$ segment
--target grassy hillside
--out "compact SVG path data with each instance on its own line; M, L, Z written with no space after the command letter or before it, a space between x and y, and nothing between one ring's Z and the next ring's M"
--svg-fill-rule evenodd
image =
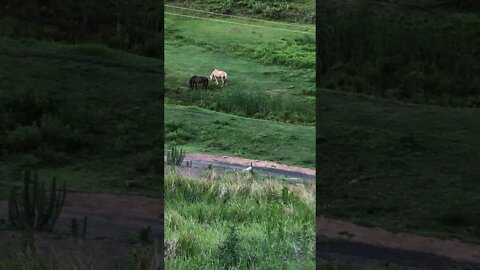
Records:
M13 39L1 38L0 45L0 167L2 176L0 186L8 186L10 181L7 175L13 170L21 168L33 168L42 169L41 175L47 177L57 175L59 179L67 181L67 186L72 189L119 192L128 192L124 186L124 180L137 179L146 181L149 191L141 190L133 191L158 195L160 191L161 156L162 134L157 130L162 126L159 114L163 107L163 102L160 98L159 86L161 82L160 64L157 60L133 55L110 49L104 46L89 44L66 45L23 39Z
M478 150L480 146L478 139L480 110L474 109L447 108L435 106L413 105L397 102L382 101L374 98L348 95L321 91L317 105L322 116L317 137L318 164L321 172L318 184L322 191L317 202L318 213L359 223L384 227L393 230L410 231L433 235L452 236L475 241L480 240L480 208L478 180L480 176Z
M315 248L314 193L314 185L288 186L277 179L259 178L251 174L233 174L217 175L211 171L205 177L198 179L185 178L174 174L166 174L165 215L165 268L178 269L219 269L223 268L234 269L315 269L314 252Z
M274 161L282 163L313 168L315 167L315 159L314 144L315 128L310 126L303 126L253 119L215 112L191 106L184 106L165 104L165 130L166 142L180 145L188 152L204 152L238 156L249 158Z

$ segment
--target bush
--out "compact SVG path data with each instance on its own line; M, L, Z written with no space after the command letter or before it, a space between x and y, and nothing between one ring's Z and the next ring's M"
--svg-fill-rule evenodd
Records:
M37 124L26 126L22 126L20 125L11 131L7 132L5 142L5 146L8 150L16 152L23 152L32 150L37 149L40 145L42 141L42 134Z
M53 99L49 93L45 91L26 89L16 91L6 92L2 96L0 93L0 103L8 115L3 117L8 119L8 121L4 120L7 125L6 128L12 128L11 124L31 125L34 121L38 121L45 113L54 113L58 112L58 105L61 101Z

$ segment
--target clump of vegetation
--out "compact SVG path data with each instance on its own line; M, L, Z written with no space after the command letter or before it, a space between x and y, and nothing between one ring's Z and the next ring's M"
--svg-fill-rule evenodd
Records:
M9 221L11 226L16 229L24 229L31 228L37 230L43 230L52 231L57 219L60 214L64 204L66 195L66 187L64 182L62 188L57 188L55 178L53 178L49 192L46 191L44 182L39 182L37 171L31 180L31 171L26 171L24 174L24 182L23 191L19 194L16 186L12 187L8 203L9 211Z
M235 267L239 264L240 260L240 252L241 254L240 247L241 249L240 243L240 239L237 231L234 225L229 227L229 231L226 238L223 243L219 246L218 255L221 263L226 269L230 269L231 267Z
M181 151L178 151L176 146L174 145L172 145L170 149L167 153L167 165L175 165L179 166L182 165L185 155L185 151L182 149L179 150Z

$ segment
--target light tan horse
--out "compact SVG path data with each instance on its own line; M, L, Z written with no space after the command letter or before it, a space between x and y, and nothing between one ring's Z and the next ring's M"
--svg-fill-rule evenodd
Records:
M221 71L217 69L215 69L210 75L210 79L211 81L214 77L217 85L218 85L217 77L222 79L222 88L225 83L225 87L227 84L227 73L223 71Z

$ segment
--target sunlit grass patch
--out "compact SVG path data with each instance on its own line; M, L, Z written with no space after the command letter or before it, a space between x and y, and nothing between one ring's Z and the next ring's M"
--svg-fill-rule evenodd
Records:
M258 177L248 173L232 173L218 174L211 171L206 176L199 178L189 178L174 174L168 174L165 178L165 230L166 266L177 269L200 268L208 267L216 269L226 266L237 267L234 269L275 267L279 269L291 267L299 267L303 269L314 269L315 209L315 186L311 184L302 184L292 185L270 177Z

